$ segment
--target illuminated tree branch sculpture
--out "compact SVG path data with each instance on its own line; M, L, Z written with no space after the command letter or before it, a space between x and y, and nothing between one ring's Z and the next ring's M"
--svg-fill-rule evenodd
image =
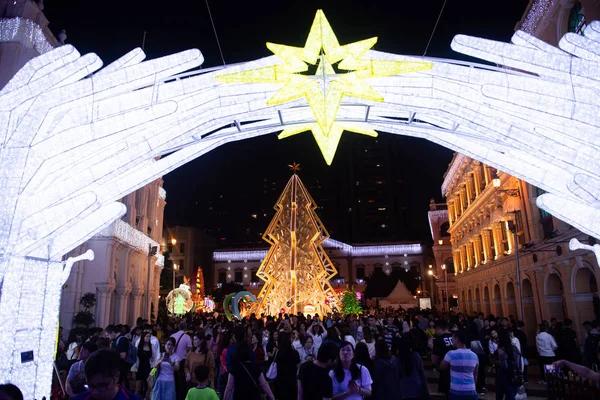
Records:
M288 182L275 207L277 212L262 238L272 245L257 273L258 277L266 282L258 297L259 301L255 307L256 312L274 315L281 312L290 313L304 312L323 315L339 306L339 299L328 280L338 273L321 244L330 236L315 212L316 204L295 172Z

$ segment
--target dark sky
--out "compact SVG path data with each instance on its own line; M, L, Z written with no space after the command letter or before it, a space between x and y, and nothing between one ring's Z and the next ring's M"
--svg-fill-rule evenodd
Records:
M290 175L286 165L294 161L302 164L301 178L308 187L323 187L312 195L317 203L331 197L338 186L327 184L341 177L346 164L335 159L331 168L326 165L310 133L305 133L280 142L275 134L226 145L165 176L164 186L168 194L165 222L169 225L194 225L200 228L213 228L218 223L223 231L213 236L234 235L228 228L253 223L260 232L267 226L273 214L272 207ZM422 56L444 0L294 1L241 1L209 0L212 13L226 63L233 63L253 60L270 55L265 45L266 41L299 46L304 44L316 10L323 9L341 44L378 36L374 50ZM146 30L145 50L148 60L191 48L200 48L205 58L204 68L222 64L205 1L120 1L47 0L45 11L54 34L66 28L69 43L75 46L81 53L96 52L106 65L141 44ZM441 201L440 188L444 173L452 157L452 151L423 140L394 135L387 143L395 148L398 157L390 167L400 169L410 227L403 237L414 240L430 240L427 216L429 198ZM427 52L428 56L461 59L469 59L449 49L451 40L455 34L467 34L508 42L529 0L512 0L500 2L486 2L470 0L448 0L436 31ZM223 203L230 211L215 217L209 207L214 206L222 196L236 200ZM340 144L340 149L354 140L373 140L348 138L353 133L345 133ZM255 213L268 216L252 220L245 220ZM323 223L335 226L337 222L330 218Z

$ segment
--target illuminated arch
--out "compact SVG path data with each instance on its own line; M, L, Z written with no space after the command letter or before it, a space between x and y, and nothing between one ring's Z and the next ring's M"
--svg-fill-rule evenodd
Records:
M27 398L49 397L61 288L71 269L62 263L63 255L109 226L126 212L120 198L186 163L226 143L317 123L305 98L271 106L265 102L283 88L278 84L216 82L216 76L282 65L277 55L233 66L187 71L202 65L203 57L196 49L145 62L143 52L138 48L101 70L102 62L95 53L82 56L69 44L43 54L26 64L0 92L0 124L3 190L0 214L6 216L0 236L0 278L2 285L0 308L2 354L9 354L0 363L0 376L23 387ZM600 129L600 104L594 101L599 69L600 23L593 21L586 29L586 37L569 33L561 39L558 50L522 32L515 33L510 44L459 35L452 41L452 49L508 68L501 68L453 60L425 59L366 50L349 63L432 63L431 70L368 78L368 85L382 97L341 100L333 123L370 132L378 131L424 138L506 172L546 191L536 202L538 206L585 233L600 238L600 153L596 138ZM32 348L41 349L33 363L19 364L18 355ZM23 281L34 287L45 287L43 294L21 291ZM17 310L28 309L32 316L25 327ZM345 49L338 54L349 55L358 48ZM142 251L159 244L141 243ZM350 69L357 70L363 66L352 64ZM326 75L332 65L323 65Z

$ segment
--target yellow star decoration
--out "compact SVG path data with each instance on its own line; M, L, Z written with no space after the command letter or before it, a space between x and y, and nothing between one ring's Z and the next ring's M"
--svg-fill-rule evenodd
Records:
M267 43L267 47L285 63L266 67L219 76L216 80L224 82L280 83L284 86L267 101L267 106L276 105L305 97L317 122L301 124L283 130L279 135L281 139L311 130L327 164L331 163L344 130L375 137L378 132L359 123L335 121L338 110L345 96L380 102L384 100L382 96L364 81L363 79L388 76L404 73L431 69L434 64L426 62L408 62L361 59L377 42L376 37L341 46L322 10L318 9L304 48L271 43ZM316 75L305 75L301 73L308 71L308 64L317 66ZM342 74L336 74L332 65L339 62L338 68L349 72Z

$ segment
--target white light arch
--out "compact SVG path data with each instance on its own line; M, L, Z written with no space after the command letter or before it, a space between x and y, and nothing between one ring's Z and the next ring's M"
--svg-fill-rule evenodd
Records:
M0 276L2 291L0 299L0 353L0 381L13 381L23 388L28 399L49 396L61 286L69 272L60 261L62 256L125 214L125 206L117 201L136 189L223 144L279 131L286 127L316 122L304 99L268 108L265 101L281 88L278 84L219 84L214 76L269 66L280 61L274 56L230 67L185 73L204 61L197 49L142 63L145 54L138 48L100 71L102 63L94 53L82 56L71 46L62 46L27 63L0 92L0 182L4 191L0 203ZM583 231L600 239L600 136L599 67L600 23L590 23L585 37L568 33L560 42L560 50L518 31L510 44L457 35L451 46L456 50L509 68L498 68L449 60L428 59L434 67L426 71L369 79L369 84L386 99L382 102L345 98L338 111L336 122L360 124L384 132L424 138L464 154L524 180L549 192L537 199L538 206ZM368 51L364 57L375 60L424 61L420 58ZM34 362L21 363L21 353L34 350Z

